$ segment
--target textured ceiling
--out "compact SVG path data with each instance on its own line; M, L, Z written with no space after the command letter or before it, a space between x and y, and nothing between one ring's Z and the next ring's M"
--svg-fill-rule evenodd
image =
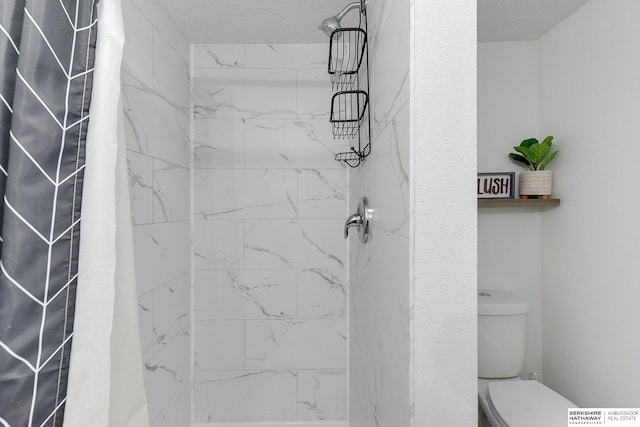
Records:
M585 4L589 0L478 0L478 42L537 40L543 35Z
M327 39L317 28L323 19L334 15L353 0L159 0L192 43L324 43ZM478 0L478 41L505 41L536 40L589 0Z

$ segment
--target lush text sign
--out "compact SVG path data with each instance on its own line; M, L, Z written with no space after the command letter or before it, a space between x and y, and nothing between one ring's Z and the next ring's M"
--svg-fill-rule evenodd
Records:
M514 198L515 191L514 187L515 177L515 172L502 172L500 173L478 173L477 184L477 198L484 198L510 199Z

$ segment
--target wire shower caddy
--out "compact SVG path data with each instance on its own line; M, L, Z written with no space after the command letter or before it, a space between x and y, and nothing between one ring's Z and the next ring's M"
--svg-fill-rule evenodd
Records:
M342 162L351 167L356 167L371 153L370 132L369 79L368 74L369 67L367 33L366 10L366 2L362 0L360 8L359 26L352 28L339 28L331 33L329 47L328 71L334 93L331 99L330 121L332 125L334 139L357 139L357 149L354 142L350 151L335 154L335 160ZM365 131L363 136L363 127Z

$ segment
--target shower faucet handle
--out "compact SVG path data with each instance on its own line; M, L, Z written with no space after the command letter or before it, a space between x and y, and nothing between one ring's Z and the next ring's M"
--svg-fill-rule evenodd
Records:
M347 218L347 219L345 223L344 230L344 239L348 238L348 229L354 227L361 227L362 223L362 216L356 213L351 215Z
M344 229L344 239L348 238L348 229L357 226L359 238L362 243L366 243L369 236L369 225L371 217L371 213L368 207L368 201L366 197L361 197L358 205L357 212L351 215L346 219Z

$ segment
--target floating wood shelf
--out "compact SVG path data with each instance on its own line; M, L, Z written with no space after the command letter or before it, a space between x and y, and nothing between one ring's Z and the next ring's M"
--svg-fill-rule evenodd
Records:
M560 199L478 199L478 208L500 208L531 207L555 207L560 205Z

